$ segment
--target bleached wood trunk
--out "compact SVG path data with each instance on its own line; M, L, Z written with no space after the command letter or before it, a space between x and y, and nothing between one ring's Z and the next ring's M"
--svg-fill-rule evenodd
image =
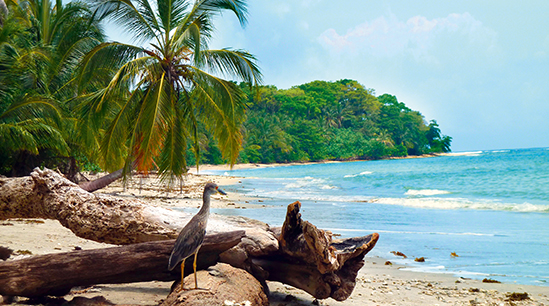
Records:
M180 278L180 273L168 271L168 259L173 248L175 240L165 240L128 245L124 246L41 255L23 259L4 262L0 262L0 294L10 296L24 296L31 297L47 295L65 295L75 286L88 286L98 284L114 284L156 280L163 281L173 281ZM239 243L244 235L244 231L235 231L206 236L199 257L198 267L204 269L218 262L219 254ZM192 269L192 263L187 266Z
M190 220L192 214L176 211L170 209L149 205L136 199L126 199L87 192L77 185L66 179L56 172L48 169L42 170L36 168L30 176L15 178L0 178L0 220L12 218L40 218L57 220L65 227L69 229L79 237L95 241L118 245L170 239L176 238L180 229ZM248 228L253 232L260 234L269 227L265 224L255 220L239 217L229 217L212 214L208 224L208 232L222 232ZM276 244L276 239L271 237L272 245Z

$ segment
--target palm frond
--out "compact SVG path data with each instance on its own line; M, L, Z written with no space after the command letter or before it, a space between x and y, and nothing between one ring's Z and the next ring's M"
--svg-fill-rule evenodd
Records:
M20 50L20 51L16 60L16 65L15 69L19 70L21 74L19 78L23 87L29 89L39 89L43 91L46 88L47 78L42 78L40 74L47 70L47 66L51 65L52 59L47 49L37 47L32 49Z
M195 5L197 8L197 13L200 14L215 15L220 13L224 10L230 10L235 14L239 21L242 26L246 25L248 12L246 2L242 0L203 0L201 1L196 1Z
M158 10L158 15L162 24L162 27L165 34L170 34L173 29L177 27L184 18L185 17L185 13L190 5L188 1L166 0L157 0Z
M138 0L135 7L131 0L89 0L95 6L95 14L98 19L110 18L117 24L124 28L127 33L131 33L136 43L141 43L150 40L156 40L160 44L158 40L158 35L160 28L155 16L154 11L147 0Z
M68 146L63 136L61 131L50 123L46 122L41 122L41 119L30 119L30 120L19 122L19 125L22 125L36 138L37 148L42 149L51 149L60 153L64 155L68 154L69 150Z
M0 120L5 121L21 121L33 118L42 118L59 119L62 115L60 110L54 100L38 97L26 96L25 98L11 104L9 108L0 115Z
M187 138L190 136L186 128L184 111L179 108L176 112L175 118L176 118L166 134L165 140L158 161L159 173L161 173L161 181L167 181L171 186L174 178L181 179L183 174L185 174L187 170L186 158L187 144Z
M199 104L197 106L200 120L208 124L218 140L220 149L224 158L229 159L232 166L236 161L242 141L242 137L239 126L244 118L245 102L244 96L236 84L203 72L196 69L194 81L195 90L193 92L196 100Z
M177 119L179 121L184 122L185 126L186 126L189 133L189 137L192 139L192 143L191 148L192 152L195 156L197 170L198 169L200 160L200 155L201 153L199 139L198 124L198 120L196 116L196 108L195 99L186 91L184 91L184 95L178 99L176 110L182 110L182 117Z
M0 123L0 141L4 149L13 152L20 150L25 150L30 152L34 154L38 154L38 148L35 137L23 126L19 125L16 123Z
M220 49L222 50L207 50L200 53L202 58L199 62L210 71L217 73L221 73L226 76L232 77L236 77L248 83L254 84L258 84L262 83L262 75L258 66L256 63L257 59L251 54L242 50Z
M152 160L154 156L158 156L162 148L163 138L173 124L174 118L172 100L173 95L171 87L167 79L165 74L162 74L155 83L151 84L147 90L140 106L139 112L135 124L135 134L132 146L134 156L138 162L138 167L145 171L149 169L152 164Z
M35 118L12 123L0 123L0 142L3 143L4 147L13 152L23 150L28 151L34 154L38 154L38 149L52 149L63 154L67 154L68 150L68 147L62 135L59 130L48 124L42 119Z
M97 71L119 69L126 69L133 66L132 63L136 63L135 58L143 52L143 48L135 46L116 42L111 42L107 43L102 43L90 51L84 58L79 69L78 78L78 84L82 87L89 83L92 79L98 75Z
M127 99L111 122L105 133L100 145L101 157L107 171L114 171L120 169L126 162L126 157L128 154L129 141L128 141L134 130L132 122L132 115L135 111L140 99L139 91L134 91L132 95Z
M214 28L212 22L212 16L203 12L195 5L190 12L188 12L178 25L174 34L171 40L178 55L182 49L188 49L193 50L194 53L199 54L201 49L207 49L208 42L212 35Z

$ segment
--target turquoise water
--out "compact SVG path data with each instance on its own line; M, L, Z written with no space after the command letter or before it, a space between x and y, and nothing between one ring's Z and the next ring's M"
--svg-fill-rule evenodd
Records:
M481 279L486 277L501 281L549 286L549 149L529 149L469 152L440 157L285 166L210 173L243 177L241 184L223 187L229 191L268 199L257 205L272 204L273 208L240 210L217 209L213 212L224 214L237 214L261 220L275 226L283 224L287 204L299 200L302 204L302 217L321 228L330 230L345 237L360 236L376 232L380 233L380 240L370 255L385 257L394 262L406 264L417 270L444 273ZM409 256L408 260L395 257L390 251L399 251ZM426 263L414 263L414 257L426 257ZM451 257L453 251L460 257Z

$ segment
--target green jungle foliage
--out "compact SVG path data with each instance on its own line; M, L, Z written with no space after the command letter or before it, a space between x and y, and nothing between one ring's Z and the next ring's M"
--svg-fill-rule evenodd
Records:
M412 110L394 96L386 94L376 97L373 89L367 89L356 81L347 79L334 82L316 81L286 89L278 89L273 86L261 86L252 92L246 84L240 84L248 97L248 108L243 126L244 141L238 162L247 163L277 163L334 160L367 160L437 153L450 152L451 137L442 135L438 123L434 120L427 123L420 112ZM215 143L204 128L202 131L202 151L207 153L201 156L201 163L219 164L225 162L215 148Z
M354 80L342 80L334 82L316 81L286 89L278 89L273 86L251 86L248 82L239 84L212 77L200 70L206 62L235 68L236 79L260 81L261 76L252 55L241 51L226 49L220 53L208 51L201 42L189 40L157 40L184 53L177 60L188 60L187 54L200 51L200 63L184 62L186 70L158 85L157 81L162 79L164 60L161 50L144 50L140 47L108 42L90 4L108 5L109 1L70 2L42 0L17 1L5 0L10 13L0 12L0 174L13 176L26 175L36 166L45 166L62 171L71 177L81 170L99 171L146 157L152 162L143 160L142 164L167 170L172 175L187 171L185 166L200 163L220 164L229 162L258 163L333 160L374 159L450 151L451 137L442 135L437 121L426 122L421 113L410 109L394 96L387 94L379 96ZM159 32L181 35L188 29L181 26L177 32L170 31L173 24L167 21L165 29L159 26ZM104 9L102 16L116 14L118 23L124 23L124 14ZM208 9L198 20L209 22L213 10ZM245 6L232 9L244 21ZM210 84L222 84L231 91L226 92ZM238 105L222 104L226 101L243 101ZM190 69L200 78L188 79ZM126 125L132 122L142 124L133 129ZM191 83L201 86L198 91L189 88ZM140 118L133 118L136 109L140 109ZM143 134L148 134L153 141L144 141ZM188 44L172 47L172 41ZM113 82L115 76L122 76L125 80ZM145 80L138 81L140 75L152 76ZM206 27L203 32L210 36L211 27ZM180 14L185 14L181 9L173 8ZM157 100L148 99L155 93ZM125 69L128 62L133 69ZM203 12L197 7L193 12ZM109 167L109 162L117 164Z
M386 94L376 97L373 89L367 89L356 81L347 79L334 82L315 81L285 90L280 90L273 86L262 86L257 93L248 93L249 108L244 126L244 142L240 157L240 162L259 162L263 163L330 160L376 159L445 152L450 152L451 137L442 135L436 120L427 123L420 112L411 110L394 96Z
M105 38L98 21L92 18L93 13L84 2L72 2L65 5L59 0L55 2L44 0L23 1L5 0L7 10L0 10L0 173L13 176L26 175L35 167L42 166L57 168L70 176L75 175L78 170L78 159L89 154L76 137L76 109L73 101L77 93L77 85L74 81L74 74L82 57Z

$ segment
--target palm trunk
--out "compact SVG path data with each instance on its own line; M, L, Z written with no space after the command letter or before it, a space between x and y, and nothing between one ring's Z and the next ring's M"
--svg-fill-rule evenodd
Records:
M0 0L0 26L4 25L3 24L4 19L7 18L8 12L9 12L6 4L4 0Z
M84 182L79 184L79 187L89 192L93 192L97 190L101 189L109 185L115 181L123 177L124 173L124 168L122 168L92 181ZM127 173L132 173L130 172L137 167L137 161L134 161L131 166L127 171Z
M101 189L107 186L115 181L119 179L123 176L123 169L120 169L116 171L108 174L92 181L84 182L79 184L79 187L89 192L93 192L97 190Z

